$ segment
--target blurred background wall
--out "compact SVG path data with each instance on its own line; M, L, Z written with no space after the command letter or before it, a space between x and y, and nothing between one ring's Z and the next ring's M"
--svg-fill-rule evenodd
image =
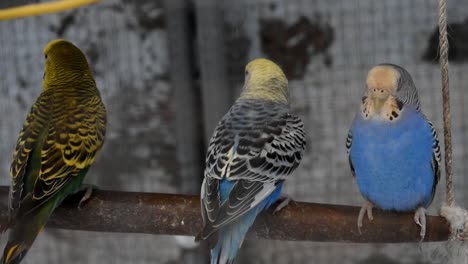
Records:
M100 157L89 173L86 181L105 189L148 192L197 193L201 182L205 147L216 123L240 92L243 80L243 66L251 59L261 56L272 59L281 65L289 79L293 111L304 119L308 134L308 149L300 167L286 184L284 191L297 200L330 203L360 205L363 201L350 174L344 145L347 132L360 101L367 72L373 65L384 62L396 63L404 67L411 73L420 93L423 110L434 123L442 139L440 72L437 62L437 38L434 34L437 27L438 12L437 1L417 0L410 1L336 0L242 0L236 1L196 0L137 1L107 0L98 4L63 13L0 22L0 184L9 185L8 171L16 138L28 110L40 92L43 69L42 49L47 42L58 37L70 40L82 49L87 56L108 112L108 132L105 146ZM176 237L128 234L114 234L53 230L47 229L39 237L23 263L206 263L206 249L185 249ZM238 263L429 263L418 244L364 244L264 241L245 241ZM468 171L467 96L468 70L468 4L463 0L452 0L448 6L451 44L450 57L452 63L450 70L455 176L457 200L462 206L468 207L467 181L463 177ZM443 179L430 211L435 214L444 199L445 183ZM35 1L0 1L1 8Z

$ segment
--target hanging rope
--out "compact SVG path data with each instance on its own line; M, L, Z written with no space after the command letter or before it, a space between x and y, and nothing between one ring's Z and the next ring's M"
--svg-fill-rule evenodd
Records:
M100 0L61 0L59 1L53 1L44 3L32 4L23 6L4 9L0 10L0 21L3 20L13 19L30 16L40 15L49 13L53 13L63 11L98 2Z
M453 207L455 198L454 197L454 191L452 177L453 179L452 170L452 156L451 125L450 108L449 85L449 76L448 71L449 67L448 60L448 50L449 48L447 36L447 23L446 4L446 0L439 0L439 50L440 54L439 61L441 67L442 83L443 114L444 130L445 159L446 179L446 198L448 206Z

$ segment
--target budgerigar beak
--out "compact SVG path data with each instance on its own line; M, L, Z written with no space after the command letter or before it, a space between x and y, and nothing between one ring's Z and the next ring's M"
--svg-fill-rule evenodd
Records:
M380 112L386 100L386 99L379 98L377 97L373 97L374 109L379 112Z

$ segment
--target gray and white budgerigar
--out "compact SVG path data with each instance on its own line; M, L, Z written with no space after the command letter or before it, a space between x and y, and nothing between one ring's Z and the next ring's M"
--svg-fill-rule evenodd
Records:
M205 177L201 189L201 199L204 227L198 238L208 240L211 250L211 264L217 264L234 263L239 249L247 232L260 212L269 207L279 199L284 181L300 164L306 143L305 134L302 121L296 116L290 113L288 86L287 79L280 67L268 59L256 59L247 64L245 71L245 81L243 92L228 112L219 123L214 132L209 145L206 161Z

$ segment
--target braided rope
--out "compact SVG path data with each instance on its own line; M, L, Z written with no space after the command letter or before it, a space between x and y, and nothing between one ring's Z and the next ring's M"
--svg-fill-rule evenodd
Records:
M445 161L446 177L446 195L447 205L451 207L454 205L454 195L452 167L452 151L451 128L450 106L449 87L449 76L448 71L449 67L448 60L448 50L449 48L447 36L447 23L446 4L446 0L439 0L439 49L440 53L439 62L441 67L442 81L443 116L444 128Z

